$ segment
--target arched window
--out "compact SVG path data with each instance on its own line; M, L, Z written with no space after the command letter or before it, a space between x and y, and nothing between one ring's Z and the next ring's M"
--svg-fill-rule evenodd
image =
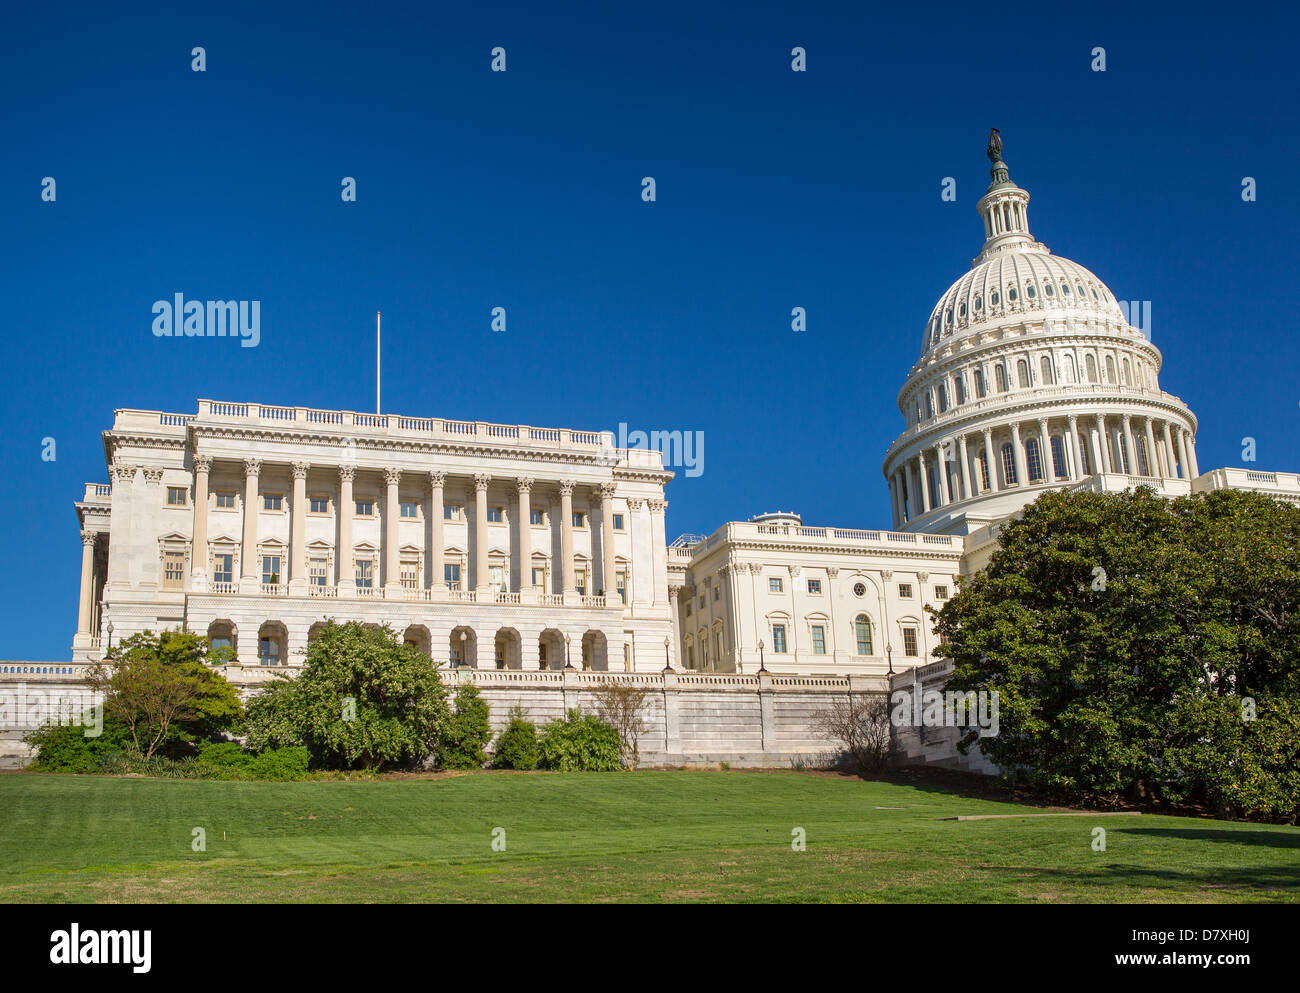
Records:
M925 398L925 415L927 419L934 416L933 400L931 394L927 391Z
M1034 300L1037 294L1035 286L1031 283L1028 283L1025 288L1025 292L1027 299Z
M1072 355L1066 353L1065 358L1064 371L1065 377L1064 382L1072 385L1075 381L1075 361Z
M1041 377L1043 385L1054 385L1055 382L1050 355L1042 356L1040 365L1041 369Z
M960 374L953 376L954 394L957 405L963 405L966 401L966 394L963 380Z
M1116 382L1116 368L1113 356L1106 355L1106 373L1107 383L1114 385Z
M984 375L981 369L974 369L975 392L977 399L983 399L986 395L986 389Z
M873 654L873 646L870 619L865 615L860 613L854 621L856 640L856 654L860 656L869 656Z
M1009 443L1004 443L1002 447L1003 477L1008 485L1014 485L1018 483L1014 457L1014 453L1013 446Z
M1049 282L1044 284L1044 293L1049 298L1053 298L1055 294L1054 286Z
M1008 388L1007 376L1005 367L1000 364L995 367L995 375L996 387L998 392L1006 392Z
M1146 448L1145 439L1143 436L1135 434L1134 445L1136 452L1138 471L1139 474L1145 476L1152 476L1153 474L1149 469L1149 463Z
M1121 372L1122 370L1122 383L1127 386L1132 385L1132 379L1130 363L1129 359L1127 357L1122 360Z
M998 306L1000 301L999 294L996 290L990 293L990 302L991 306Z
M1089 451L1084 434L1080 434L1074 439L1076 444L1082 466L1082 471L1085 476L1091 475L1089 464Z
M1025 440L1024 444L1026 456L1028 478L1030 482L1042 481L1043 475L1039 440L1031 437Z
M1052 460L1055 475L1057 479L1065 479L1068 475L1066 464L1065 446L1063 436L1052 436L1051 443Z
M1017 377L1019 388L1027 388L1030 386L1028 364L1023 358L1017 361Z
M978 459L979 464L981 492L986 492L991 489L989 473L989 454L986 449L981 449Z
M1010 303L1015 303L1018 298L1018 290L1013 286L1009 286L1007 289L1007 298Z
M1097 367L1095 358L1092 354L1088 354L1085 358L1087 378L1089 383L1095 384L1098 380L1097 375Z
M937 385L938 407L940 413L945 412L948 408L948 400L946 386L942 383Z

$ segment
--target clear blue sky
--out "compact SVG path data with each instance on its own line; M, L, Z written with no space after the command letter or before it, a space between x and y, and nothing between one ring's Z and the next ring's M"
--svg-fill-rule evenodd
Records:
M1241 465L1241 437L1256 437L1259 468L1300 470L1297 316L1297 17L1290 10L1179 4L1150 13L1135 5L990 5L716 4L678 4L305 4L296 8L224 3L193 15L163 5L10 6L0 38L0 231L7 336L0 436L6 551L0 598L9 617L0 658L66 659L75 629L80 547L72 504L86 481L106 481L100 434L121 406L192 413L197 397L372 410L374 310L384 310L386 412L581 428L704 431L704 475L670 484L669 537L775 508L799 510L810 523L879 528L890 522L880 459L903 423L895 402L933 302L968 266L983 240L974 204L988 182L987 129L1000 127L1012 178L1032 193L1031 230L1054 251L1093 269L1121 299L1151 299L1165 386L1198 414L1200 466ZM174 294L262 301L261 344L153 337L151 304ZM1259 202L1241 202L1241 177L1256 177ZM489 71L491 48L507 48L507 73ZM357 178L358 202L340 201L341 177ZM641 177L656 177L658 202L641 202ZM808 332L790 330L791 307L807 308ZM489 312L507 307L508 332L492 333ZM1107 72L1089 71L1093 46L1106 47ZM808 72L790 71L792 47L807 49ZM942 177L957 179L957 203L940 201ZM191 72L191 48L206 47L207 72ZM40 201L44 176L57 179L57 202ZM57 439L57 462L40 460L45 436Z

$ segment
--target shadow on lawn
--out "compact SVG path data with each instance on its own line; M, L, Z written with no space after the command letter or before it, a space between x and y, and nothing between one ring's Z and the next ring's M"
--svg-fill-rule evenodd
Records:
M1110 830L1111 834L1135 835L1193 841L1208 841L1232 844L1300 850L1300 830L1293 828L1289 831L1281 828L1275 831L1191 829L1150 827L1117 827ZM1300 871L1299 863L1296 871Z
M1183 892L1189 887L1300 891L1300 866L1189 867L1184 869L1162 868L1132 864L1109 862L1087 870L1058 867L981 865L979 871L991 876L1004 877L1009 873L1021 873L1025 882L1043 883L1054 880L1081 886L1122 884L1138 888L1175 888Z

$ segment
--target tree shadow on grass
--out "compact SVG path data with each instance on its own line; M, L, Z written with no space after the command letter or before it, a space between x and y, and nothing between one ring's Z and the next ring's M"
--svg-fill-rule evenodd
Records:
M1273 831L1267 831L1244 829L1236 830L1192 829L1153 827L1134 827L1115 827L1108 831L1112 834L1137 835L1192 841L1207 841L1234 844L1300 850L1300 830L1280 828ZM1296 870L1300 873L1300 860Z
M1140 865L1109 862L1088 871L1056 867L980 865L978 871L993 876L1019 875L1028 883L1102 887L1122 885L1138 888L1170 890L1190 896L1196 887L1211 889L1273 890L1284 891L1293 896L1300 893L1300 866L1278 866L1190 867L1183 869L1169 869Z

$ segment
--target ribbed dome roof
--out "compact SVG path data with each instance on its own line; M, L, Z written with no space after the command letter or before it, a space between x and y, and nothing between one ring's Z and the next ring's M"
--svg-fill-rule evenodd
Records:
M1033 314L1045 317L1071 317L1106 318L1126 325L1123 313L1109 288L1088 269L1068 259L1051 255L1044 247L1020 247L978 260L971 270L952 284L935 306L926 325L921 351L923 357L935 346L950 338L961 338L1019 315Z

